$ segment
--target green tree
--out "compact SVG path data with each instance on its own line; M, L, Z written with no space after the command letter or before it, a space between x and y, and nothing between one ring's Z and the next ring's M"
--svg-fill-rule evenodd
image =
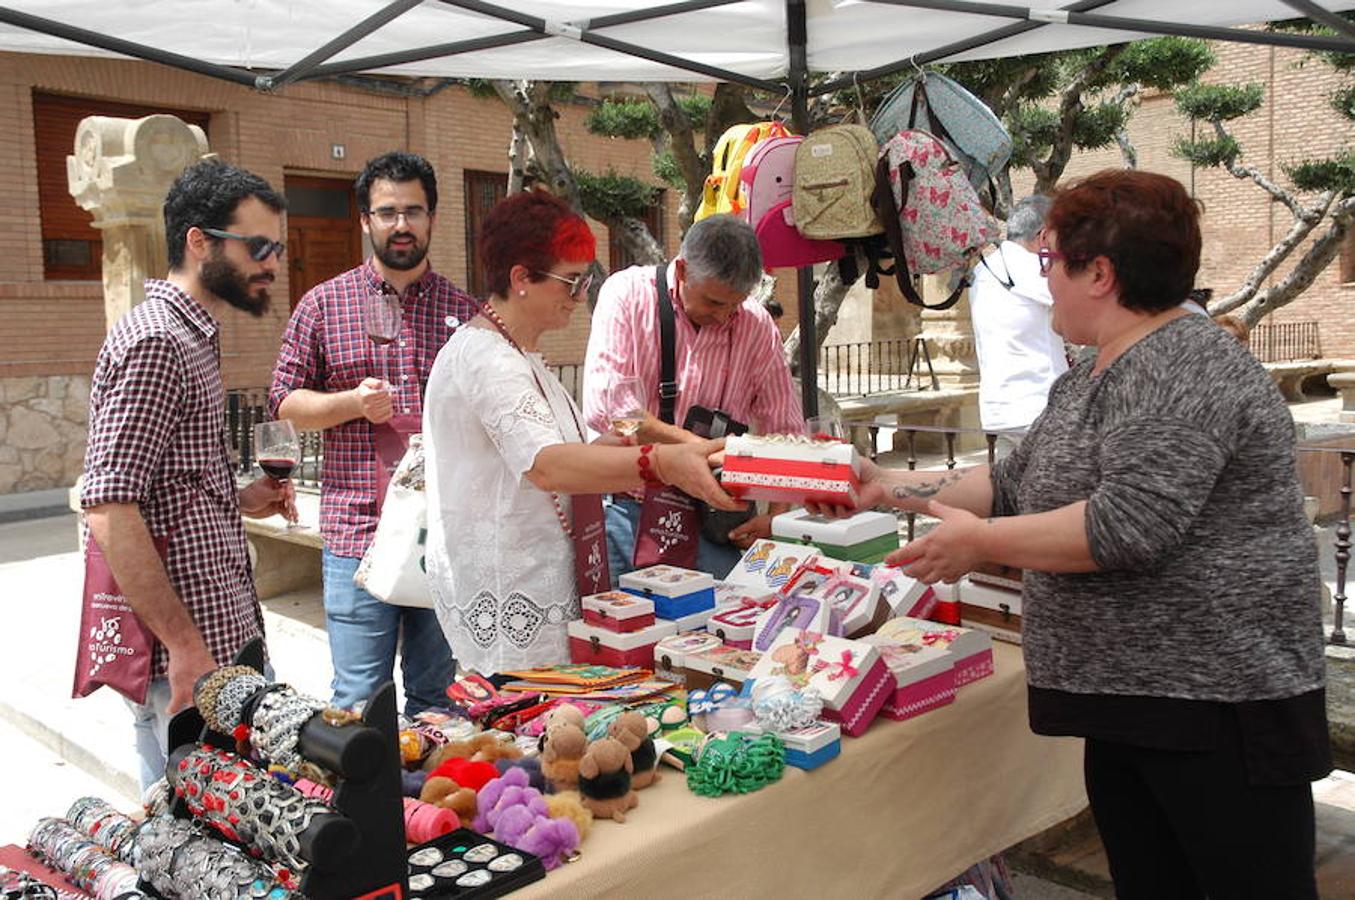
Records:
M1234 291L1210 303L1210 313L1235 313L1251 328L1264 316L1296 300L1337 256L1355 218L1355 149L1348 145L1334 154L1285 162L1280 166L1289 184L1270 179L1262 170L1245 162L1244 148L1229 128L1229 124L1258 110L1266 99L1263 85L1253 84L1197 84L1176 93L1176 106L1182 114L1206 126L1206 135L1179 139L1172 152L1201 168L1220 168L1239 180L1249 181L1287 209L1293 220L1285 235L1263 256ZM1330 105L1337 114L1348 121L1355 121L1355 86L1348 79L1330 96ZM1355 68L1355 54L1320 53L1305 59L1304 64L1318 63L1348 74ZM1330 32L1305 21L1281 23L1278 27L1296 30Z

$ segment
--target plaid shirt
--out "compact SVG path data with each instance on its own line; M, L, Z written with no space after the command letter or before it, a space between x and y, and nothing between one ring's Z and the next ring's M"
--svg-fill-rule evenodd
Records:
M147 280L145 301L131 310L110 331L97 358L90 394L89 434L81 496L83 509L107 503L137 503L152 535L170 537L165 569L218 665L229 664L247 641L263 635L264 624L252 577L235 482L228 459L218 325L211 315L185 292L165 280ZM151 676L160 678L167 673L168 653L157 643Z
M294 390L305 389L329 393L351 390L367 377L382 378L396 386L395 413L421 417L423 395L436 354L458 326L474 317L479 303L429 268L419 281L409 286L401 298L403 312L400 339L383 347L376 346L364 330L363 301L369 293L393 292L369 261L313 288L302 297L285 332L269 396L269 409L274 418L283 399ZM329 552L345 557L362 557L377 527L375 459L372 424L362 417L325 430L320 527Z

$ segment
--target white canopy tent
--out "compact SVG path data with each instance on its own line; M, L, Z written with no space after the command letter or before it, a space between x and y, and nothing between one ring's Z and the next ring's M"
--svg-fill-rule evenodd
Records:
M1118 42L1165 34L1355 53L1355 26L1333 13L1355 9L1355 0L1108 0L987 0L683 0L663 5L634 0L513 0L513 8L479 0L20 0L0 6L0 50L70 55L124 56L148 60L270 91L294 81L358 72L413 76L524 78L570 81L731 81L788 95L796 123L803 129L807 97L902 69L933 62L1013 56ZM801 372L815 373L811 278L805 269L800 276ZM1239 26L1302 16L1330 25L1337 37L1243 29ZM817 407L812 377L804 380L807 415ZM810 86L809 75L835 72L837 77Z

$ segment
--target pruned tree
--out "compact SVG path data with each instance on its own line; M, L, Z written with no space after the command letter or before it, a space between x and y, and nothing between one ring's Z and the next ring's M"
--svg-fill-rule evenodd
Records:
M1355 148L1348 146L1334 154L1281 164L1289 185L1275 181L1259 168L1245 162L1244 149L1228 125L1260 109L1266 96L1262 84L1244 84L1198 84L1176 92L1176 106L1182 114L1207 127L1206 136L1179 139L1172 152L1201 168L1221 168L1235 178L1250 182L1289 212L1292 220L1288 229L1230 294L1215 299L1209 306L1211 314L1235 313L1251 328L1265 316L1297 299L1339 254L1343 242L1355 222ZM1345 120L1355 121L1355 85L1347 82L1330 96L1330 106ZM1316 58L1344 73L1355 69L1355 54L1318 54ZM1310 23L1288 23L1289 28L1314 30Z

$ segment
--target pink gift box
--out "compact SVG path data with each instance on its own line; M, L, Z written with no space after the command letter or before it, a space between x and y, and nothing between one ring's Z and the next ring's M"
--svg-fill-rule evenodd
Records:
M882 708L881 715L898 720L906 719L953 702L956 694L954 660L946 647L925 645L920 641L920 632L917 640L909 640L900 636L871 635L863 640L878 648L895 681L895 689Z
M783 676L799 689L814 688L824 699L824 718L839 723L846 734L856 737L865 732L894 692L895 681L877 648L869 643L786 627L751 672L753 678Z
M991 636L982 631L907 617L900 617L885 623L878 631L875 637L902 642L919 642L926 646L945 648L952 657L955 674L955 685L957 689L992 674L994 669Z

